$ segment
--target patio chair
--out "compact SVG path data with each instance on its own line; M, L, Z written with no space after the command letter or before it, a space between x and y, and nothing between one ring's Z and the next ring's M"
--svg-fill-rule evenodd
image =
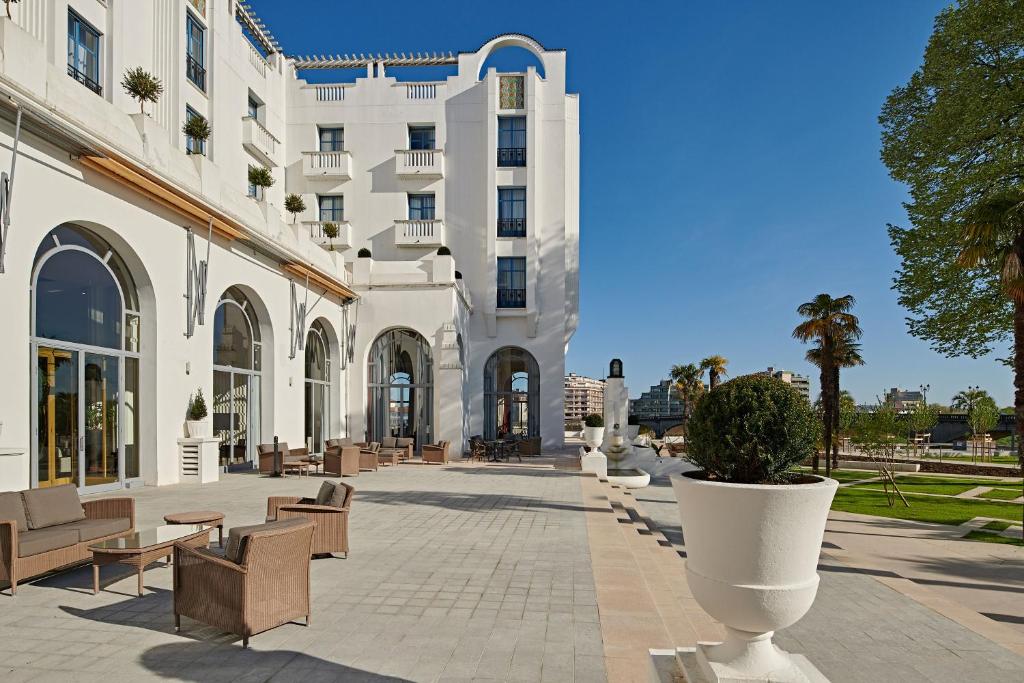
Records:
M441 441L436 445L431 445L427 444L422 446L421 450L423 463L434 464L448 464L449 441Z
M486 444L481 436L477 435L470 437L469 444L470 448L469 455L470 459L484 461L488 456Z
M274 443L268 444L261 444L257 446L257 450L259 462L259 472L262 474L274 474ZM297 462L308 455L308 449L304 448L289 449L287 442L278 442L278 449L281 455L281 467L283 472L285 465L290 463Z
M328 445L324 452L323 463L323 473L337 476L358 476L360 469L360 451L359 447L352 445L343 446L339 445L334 446Z
M336 552L344 553L346 558L349 551L348 522L354 488L347 483L324 481L316 498L282 497L268 497L266 518L268 522L298 517L304 518L316 523L312 553L316 555L328 555Z
M520 440L519 445L519 455L536 456L541 456L541 437L528 437Z
M379 442L364 443L354 444L360 448L360 470L371 470L375 471L379 469L378 450L379 452Z
M251 636L303 617L307 627L310 623L310 560L315 524L300 519L232 529L225 556L221 557L204 548L195 548L179 543L174 546L173 580L175 629L180 630L182 615L240 636L245 649Z

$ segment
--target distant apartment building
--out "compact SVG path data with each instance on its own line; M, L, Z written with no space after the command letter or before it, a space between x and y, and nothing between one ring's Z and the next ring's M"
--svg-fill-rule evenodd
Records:
M603 410L604 390L605 385L603 380L578 375L570 372L564 379L564 413L566 422L580 422L589 414L602 414Z
M808 402L810 402L810 385L808 376L798 374L791 371L783 370L777 370L773 367L769 366L766 370L755 374L762 374L771 376L781 380L789 384L799 391Z
M893 386L885 396L885 400L886 404L894 406L897 411L901 411L910 410L923 402L924 398L921 391L901 389Z
M640 398L630 400L629 413L631 417L635 416L640 419L665 417L683 414L683 402L678 392L671 381L666 379L651 387L648 391L642 393Z

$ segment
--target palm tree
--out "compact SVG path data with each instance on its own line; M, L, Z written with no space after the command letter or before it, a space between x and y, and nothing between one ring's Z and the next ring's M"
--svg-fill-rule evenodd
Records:
M670 371L670 377L675 383L675 388L683 402L683 415L684 433L693 406L704 390L702 379L703 372L697 365L691 363L683 365L674 365Z
M964 411L966 413L970 413L980 401L987 399L991 400L988 392L978 387L969 387L968 389L959 391L951 400L951 408Z
M831 418L834 434L838 434L840 430L840 399L844 392L840 388L840 370L866 364L860 353L861 345L851 337L847 336L836 340L832 372L831 395L837 399L833 401ZM822 361L822 349L819 341L818 345L808 350L806 354L806 360L820 368ZM838 467L838 455L839 439L834 439L832 446L832 457L831 468Z
M709 372L709 390L714 390L719 383L719 378L727 373L726 368L728 364L728 360L720 355L713 355L703 359L700 363L700 370Z
M831 451L835 416L838 412L835 406L838 395L834 390L837 356L837 346L844 340L852 341L859 338L862 334L857 317L850 312L856 300L850 295L835 298L823 293L816 296L813 300L800 305L796 311L806 319L793 330L793 337L803 342L817 340L820 351L820 381L823 407L824 443L826 455ZM819 456L816 451L812 468L816 474L819 469ZM826 477L832 473L830 459L826 456Z

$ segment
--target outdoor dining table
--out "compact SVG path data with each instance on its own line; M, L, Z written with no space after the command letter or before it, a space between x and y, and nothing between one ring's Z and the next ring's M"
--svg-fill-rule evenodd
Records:
M488 455L488 460L496 462L503 459L507 461L513 453L518 441L514 439L498 439L485 442Z

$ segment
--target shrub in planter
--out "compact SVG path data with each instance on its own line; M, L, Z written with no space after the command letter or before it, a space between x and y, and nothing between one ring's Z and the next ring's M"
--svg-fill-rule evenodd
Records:
M207 424L205 421L208 415L208 409L201 388L197 392L190 397L187 412L187 423L188 433L190 437L201 437L208 436Z
M604 423L603 416L599 414L588 414L584 420L584 439L587 445L593 448L599 447L603 440L604 436Z
M330 222L326 222L322 224L322 229L325 236L330 239L334 239L338 237L339 233L339 229L336 223Z
M771 643L772 632L796 623L812 606L818 586L817 564L827 515L837 484L834 480L795 474L789 469L814 452L819 428L811 407L795 389L780 380L765 376L746 376L726 382L702 398L689 421L689 459L703 470L672 478L687 548L686 575L693 596L706 612L725 625L726 639L721 645L700 644L697 661L707 680L731 677L736 680L775 681L817 680L806 673L807 661L795 659Z
M292 215L292 221L294 222L296 215L305 211L306 209L306 204L300 195L292 193L287 195L285 199L284 206L285 210Z
M786 483L793 479L791 468L813 454L818 437L819 421L807 401L790 385L775 378L764 376L746 376L721 384L698 403L688 423L689 445L689 459L704 471L708 479L733 483L762 484Z
M437 255L447 256L451 256L452 254L451 250L446 246L442 246L437 249Z
M358 258L371 258L372 254L370 250L366 248L360 248L357 253Z
M274 185L275 181L269 169L263 166L250 166L248 170L248 183L260 188L268 188Z
M144 113L144 104L147 102L156 103L163 92L163 86L160 80L140 67L126 69L121 84L126 93L140 104L140 113Z
M604 427L604 423L603 416L599 414L590 414L585 417L585 426L593 428Z
M182 127L182 132L189 138L199 143L204 143L210 136L212 132L211 128L207 119L201 115L189 116ZM202 154L203 145L199 144L198 150L194 150L188 153L197 153Z

